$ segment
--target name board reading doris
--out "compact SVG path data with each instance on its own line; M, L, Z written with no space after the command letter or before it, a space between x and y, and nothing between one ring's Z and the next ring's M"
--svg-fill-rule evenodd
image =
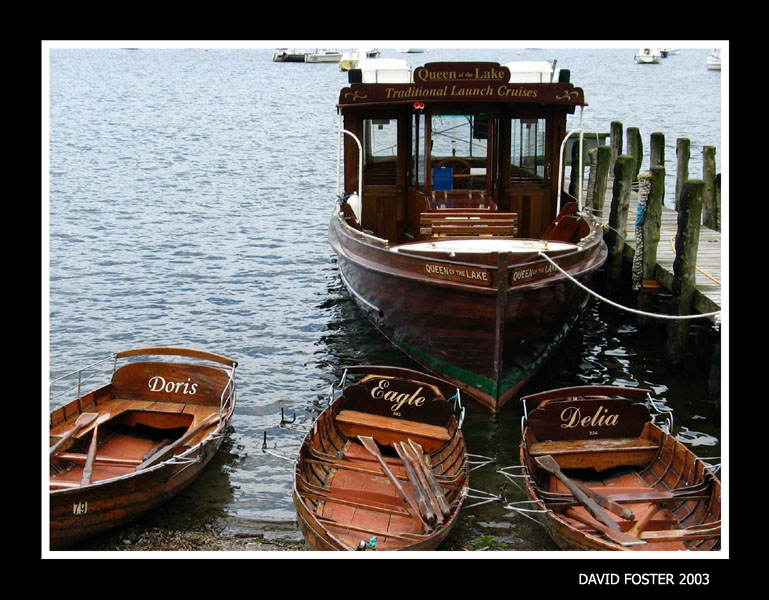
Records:
M187 381L167 381L163 376L155 376L149 379L148 384L150 391L157 392L163 392L190 395L194 395L197 393L198 383L192 383L188 377Z

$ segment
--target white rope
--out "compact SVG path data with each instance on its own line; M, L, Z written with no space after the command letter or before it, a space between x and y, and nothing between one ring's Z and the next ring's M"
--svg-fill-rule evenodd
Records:
M619 309L639 315L662 319L675 320L680 320L702 318L716 317L720 315L721 311L717 311L709 313L705 313L694 315L664 315L642 311L621 305L601 296L588 288L565 271L548 256L541 251L537 253L544 258L559 271L581 288L598 299L611 305Z

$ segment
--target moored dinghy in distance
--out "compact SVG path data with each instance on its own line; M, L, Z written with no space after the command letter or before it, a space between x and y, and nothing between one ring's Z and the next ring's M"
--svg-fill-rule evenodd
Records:
M427 369L452 382L492 410L497 412L557 347L590 298L573 280L584 282L606 261L601 224L563 189L562 142L567 138L566 117L586 104L582 90L569 83L567 73L544 61L520 67L491 63L431 63L412 71L406 66L383 77L351 70L350 85L339 94L341 195L330 222L329 241L337 255L340 277L363 311L384 336Z
M543 392L522 398L525 413L519 459L526 470L526 488L529 496L539 507L533 512L561 550L707 551L721 549L721 485L713 470L667 430L654 422L646 404L654 406L649 390L608 386L580 386Z
M235 360L223 356L189 348L153 347L119 352L93 365L54 380L51 387L73 382L63 393L76 398L52 411L50 417L50 548L56 550L63 549L139 517L173 497L193 481L219 449L235 409ZM85 392L81 390L84 373L93 378L95 367L107 360L114 360L115 366L110 381ZM178 359L157 360L157 356L174 356ZM118 360L126 361L118 369Z
M318 417L301 445L295 468L293 495L299 525L309 550L333 550L420 551L436 549L453 528L468 491L469 469L466 446L461 431L462 412L458 420L447 397L459 399L460 392L446 381L408 369L374 366L347 367L338 389L332 386L327 407Z

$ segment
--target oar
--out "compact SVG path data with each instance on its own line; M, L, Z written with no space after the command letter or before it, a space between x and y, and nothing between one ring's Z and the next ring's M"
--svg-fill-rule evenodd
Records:
M451 510L442 488L438 483L432 469L424 462L424 451L420 444L410 439L408 441L415 458L426 478L432 492L435 496L442 513L447 516L450 514ZM402 444L406 447L406 442Z
M80 485L82 486L89 485L91 482L93 472L93 468L98 442L98 424L94 426L94 427L87 457Z
M422 517L419 510L414 501L406 492L383 458L372 436L366 436L358 435L358 438L366 449L376 458L380 466L385 474L404 498L413 515L421 522L426 530L430 527Z
M585 494L594 500L601 506L614 513L626 520L635 521L635 515L631 510L590 488L581 484L574 482Z
M659 511L661 507L659 504L652 504L646 512L633 526L627 533L633 536L639 536L646 526Z
M400 457L406 469L408 478L412 485L413 495L421 513L427 522L432 523L437 522L439 526L443 524L443 519L432 498L427 488L427 484L417 466L411 462L410 457L405 453L405 449L401 446L401 442L393 442L392 445Z
M80 485L82 486L89 485L91 482L93 474L93 466L95 459L98 443L98 428L100 424L110 418L110 413L105 413L99 416L95 422L92 434L92 438L90 443L86 461Z
M187 432L180 438L170 445L166 446L163 450L154 454L137 467L136 471L142 470L154 464L162 459L163 461L178 448L183 445L196 434L201 430L218 422L221 417L220 413L215 413L205 419L195 427Z
M98 413L81 413L78 417L73 428L66 432L63 437L50 447L49 456L53 456L57 451L68 443L82 428L86 427L98 417Z
M586 495L578 485L561 472L560 467L553 457L549 455L540 457L536 457L535 460L539 466L559 479L572 493L577 500L594 516L601 522L608 527L616 531L620 531L620 527L593 499Z
M590 526L599 531L605 534L608 538L617 543L624 546L630 546L647 544L646 542L625 532L615 530L592 518L589 515L583 514L574 508L570 508L565 511L566 516Z

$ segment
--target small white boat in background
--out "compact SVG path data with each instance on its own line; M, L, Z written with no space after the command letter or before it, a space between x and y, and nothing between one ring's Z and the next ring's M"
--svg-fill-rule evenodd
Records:
M708 70L714 70L721 71L721 60L720 49L714 49L712 53L708 57L706 62Z
M662 54L660 49L652 48L640 48L635 55L635 62L641 64L658 64L661 62Z
M339 50L323 49L319 49L312 53L308 53L305 58L305 62L310 63L337 63L342 59L342 54Z

